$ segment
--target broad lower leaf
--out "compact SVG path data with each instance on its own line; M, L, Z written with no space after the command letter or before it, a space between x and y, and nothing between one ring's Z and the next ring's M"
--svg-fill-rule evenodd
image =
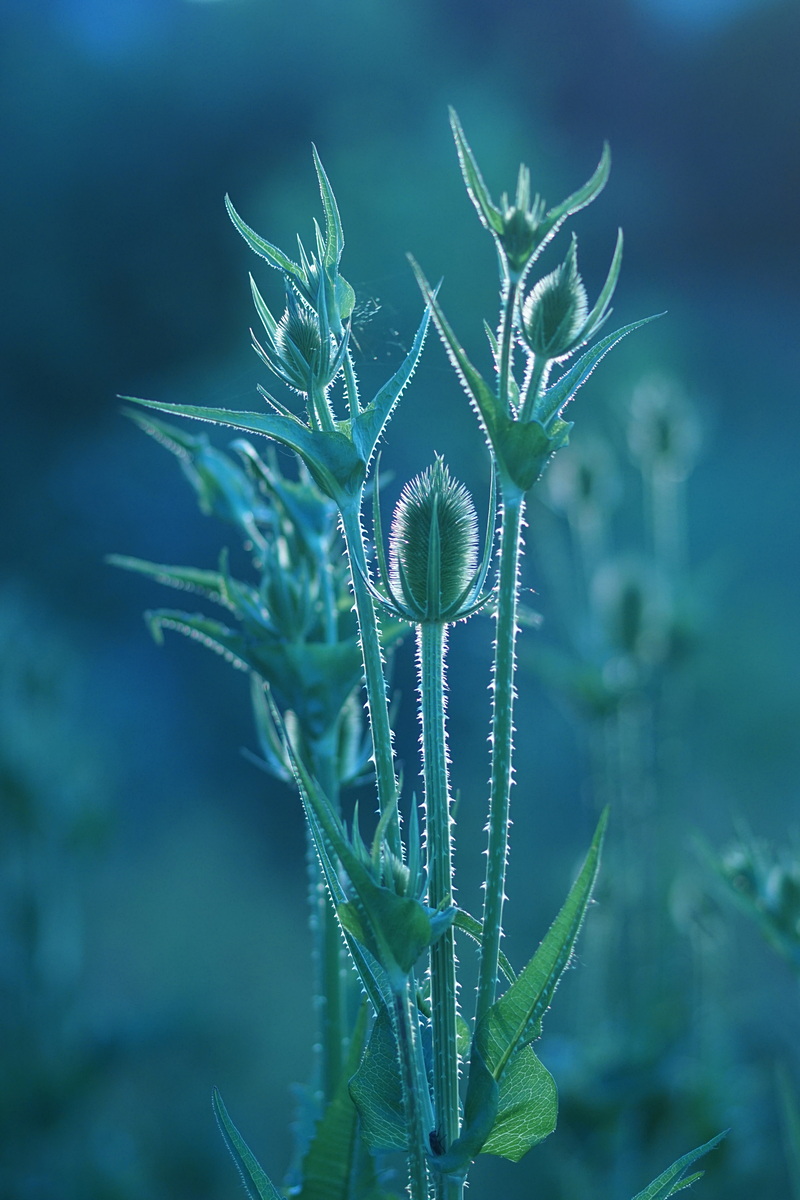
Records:
M404 1151L408 1149L408 1133L405 1118L399 1069L397 1044L391 1020L387 1011L382 1011L376 1019L362 1059L349 1084L350 1094L359 1114L365 1139L374 1151Z
M727 1131L723 1131L712 1139L678 1159L646 1188L635 1196L632 1200L664 1200L687 1187L703 1175L702 1171L687 1177L686 1172L695 1161L717 1146L726 1135Z
M218 1090L215 1087L212 1097L213 1110L224 1141L240 1173L245 1190L250 1200L282 1200L281 1196L264 1171L231 1120Z
M515 1055L500 1078L497 1111L489 1136L481 1147L481 1153L498 1155L516 1162L535 1145L550 1135L556 1127L558 1106L556 1085L550 1073L540 1061L529 1045Z

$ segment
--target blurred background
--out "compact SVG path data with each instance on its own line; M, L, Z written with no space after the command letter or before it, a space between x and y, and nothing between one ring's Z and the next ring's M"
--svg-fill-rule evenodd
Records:
M223 212L226 190L246 221L290 253L320 212L309 144L316 143L339 200L347 241L342 270L363 304L356 364L365 395L382 384L409 346L422 306L404 254L418 258L473 359L489 370L482 321L496 322L495 253L464 193L446 117L455 105L493 195L513 190L520 158L532 167L534 187L553 204L589 178L607 138L614 168L602 198L572 222L591 299L602 284L620 224L627 242L614 323L668 311L613 352L574 401L575 443L529 509L527 600L543 621L522 633L518 765L506 951L524 963L557 909L605 799L614 807L605 876L577 966L564 983L540 1049L562 1088L561 1130L517 1167L491 1159L475 1176L476 1195L628 1198L678 1155L728 1125L733 1129L697 1195L790 1195L792 1150L784 1130L798 1086L798 550L798 238L800 10L794 0L398 0L297 0L4 0L0 10L2 493L0 612L0 1194L10 1200L221 1200L241 1193L210 1116L213 1083L274 1179L289 1162L291 1083L308 1078L313 1028L301 819L296 799L239 753L255 746L246 677L187 641L151 642L140 613L165 601L157 585L105 565L109 552L212 568L231 531L203 515L173 459L122 416L118 395L255 410L261 369L249 346L249 269L276 306L278 277L250 254ZM384 459L392 494L440 451L483 506L487 482L482 440L434 336L392 424ZM454 782L461 795L460 897L475 912L482 859L491 624L477 618L451 639ZM397 735L410 789L416 776L412 655L406 648L394 668L402 698ZM773 941L734 904L697 842L727 854L722 867ZM553 268L567 241L541 261Z

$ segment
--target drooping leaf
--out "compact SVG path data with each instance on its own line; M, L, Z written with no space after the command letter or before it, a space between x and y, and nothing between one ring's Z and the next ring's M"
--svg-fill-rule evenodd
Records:
M632 1200L664 1200L687 1187L702 1176L704 1172L697 1172L687 1177L686 1172L692 1164L719 1144L728 1132L724 1131L704 1144L689 1152L677 1160L646 1188L636 1195Z
M105 561L110 565L145 575L164 585L204 597L227 608L231 607L227 599L224 581L219 572L187 567L159 564L124 555L108 555Z
M234 523L259 545L263 542L257 521L267 518L265 506L252 481L239 464L228 455L211 444L205 433L195 434L155 418L151 414L133 410L125 410L125 414L141 429L176 456L184 475L194 489L201 511Z
M213 1110L224 1141L239 1171L245 1189L250 1200L282 1200L281 1196L259 1164L230 1118L219 1091L215 1087L212 1097Z
M167 404L134 397L123 397L126 401L167 413L223 425L253 433L261 434L292 449L302 458L314 480L324 493L339 503L343 497L351 497L359 493L366 474L366 462L361 459L350 437L336 430L311 429L292 414L282 413L241 412L200 406Z

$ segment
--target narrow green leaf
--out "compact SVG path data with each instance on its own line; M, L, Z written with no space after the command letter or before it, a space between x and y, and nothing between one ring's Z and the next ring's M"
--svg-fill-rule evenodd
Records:
M344 235L338 208L332 188L323 167L316 146L312 145L312 152L320 190L321 198L325 215L326 231L323 262L326 268L336 268L340 262L344 246Z
M225 205L228 213L233 223L244 239L252 249L272 266L282 271L301 285L301 290L306 291L306 282L305 275L301 268L291 260L279 249L258 235L250 226L246 224L236 211L228 195L225 195Z
M592 202L604 188L609 177L611 164L610 146L605 142L598 165L590 179L579 189L565 200L547 212L543 224L549 228L548 238L554 234L568 216L573 215Z
M482 941L483 931L483 923L460 907L456 912L454 923L455 928L465 933L475 942L480 945ZM515 982L516 975L510 962L504 952L499 950L499 965L509 983Z
M540 1034L542 1016L549 1006L559 981L570 960L592 893L599 866L600 854L607 821L607 810L602 815L583 866L564 904L534 956L516 980L490 1009L476 1032L476 1041L486 1062L498 1081L516 1053Z
M484 226L496 234L502 234L504 227L503 215L494 203L484 182L473 153L467 141L455 110L451 107L449 111L451 125L463 177L469 195Z
M278 325L260 293L260 292L251 273L250 278L251 290L255 307L263 326L269 337L274 347Z
M684 1173L695 1161L717 1146L728 1133L724 1131L701 1146L689 1152L677 1160L646 1188L635 1196L632 1200L665 1200L702 1176L703 1172L698 1172L687 1178Z
M218 1089L214 1088L212 1096L212 1106L223 1139L239 1171L244 1186L250 1200L282 1200L281 1196L259 1164L230 1118Z
M423 348L432 309L427 306L410 349L403 362L395 373L377 393L372 401L353 419L350 425L353 442L363 462L369 462L385 427L414 372Z
M603 813L584 865L545 938L526 968L489 1010L475 1033L471 1057L462 1134L438 1166L446 1172L465 1168L478 1152L494 1153L516 1160L555 1129L557 1114L557 1097L554 1081L528 1045L540 1034L542 1016L571 957L596 878L607 815Z
M409 260L423 295L431 309L437 329L451 364L468 397L475 408L489 440L493 442L498 417L502 411L495 395L471 363L446 319L433 290L415 260L409 256Z
M593 337L595 333L605 321L611 311L608 307L617 283L621 266L623 247L623 230L618 228L618 235L612 260L606 280L594 307L586 319L584 326L586 339Z
M602 339L582 355L565 374L543 392L537 403L534 414L546 427L556 414L560 414L563 409L589 377L604 356L620 341L631 332L651 322L664 314L657 314L624 326Z
M127 401L170 414L183 416L263 435L288 447L300 455L318 486L337 503L345 496L355 495L363 484L366 472L366 462L361 459L349 437L337 431L311 430L300 420L288 414L245 412L199 406L166 404L133 397L122 397Z
M231 605L227 597L223 579L219 572L187 567L173 566L154 563L125 555L110 555L104 560L110 565L151 577L161 584L204 597L229 609Z

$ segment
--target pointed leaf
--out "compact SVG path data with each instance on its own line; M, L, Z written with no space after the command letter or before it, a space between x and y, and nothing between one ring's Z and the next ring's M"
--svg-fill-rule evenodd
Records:
M312 150L325 217L326 227L323 262L327 268L337 268L344 248L344 236L339 211L332 188L323 167L316 146L312 145Z
M212 1098L213 1110L224 1141L239 1171L245 1189L250 1200L282 1200L281 1195L271 1182L231 1120L218 1089L214 1088Z
M681 1157L646 1188L635 1196L632 1200L665 1200L699 1178L704 1172L696 1173L685 1179L685 1172L695 1161L717 1146L728 1132L724 1131L707 1142Z
M251 227L246 224L236 211L229 196L225 196L226 209L234 225L251 248L272 266L282 271L298 283L302 292L306 294L306 280L305 275L301 268L291 260L279 249L258 235Z
M478 413L488 438L493 442L497 421L502 412L500 405L494 393L471 363L446 319L433 290L415 260L410 257L410 262L424 297L432 310L434 321L449 359L468 397Z
M584 327L586 331L585 336L586 340L594 336L595 332L605 320L611 311L608 307L617 283L621 266L623 247L623 234L622 229L618 229L618 235L612 260L606 280L594 307L586 319Z
M557 230L567 217L573 215L592 202L604 188L609 176L611 164L610 148L608 143L604 143L603 150L598 165L593 174L586 184L548 212L543 223L549 229L548 240Z
M365 479L366 463L362 461L349 437L337 431L312 430L296 417L274 413L241 412L199 406L167 404L134 397L123 397L127 401L160 411L225 425L252 433L259 433L288 447L300 455L318 486L339 504L343 497L357 494Z
M187 567L173 566L153 563L133 557L120 555L108 555L105 561L110 565L148 576L165 585L202 596L229 609L231 606L227 598L223 579L219 572Z
M555 414L559 414L589 377L603 357L620 341L631 332L651 322L664 314L657 314L624 326L602 339L582 355L572 367L553 384L545 390L535 406L534 415L546 426Z
M607 811L602 815L583 866L565 902L536 953L517 979L488 1011L476 1033L476 1043L494 1077L499 1080L517 1051L540 1035L542 1016L549 1006L559 981L569 962L590 901L599 866L600 854L607 821Z
M496 234L501 234L504 228L503 215L493 202L485 184L472 151L467 141L455 110L451 107L449 111L451 125L462 173L468 193L484 226Z
M370 404L353 419L350 427L354 444L362 461L369 463L378 441L398 401L414 372L424 344L431 313L430 304L425 310L411 347L402 364L390 379L378 392Z

